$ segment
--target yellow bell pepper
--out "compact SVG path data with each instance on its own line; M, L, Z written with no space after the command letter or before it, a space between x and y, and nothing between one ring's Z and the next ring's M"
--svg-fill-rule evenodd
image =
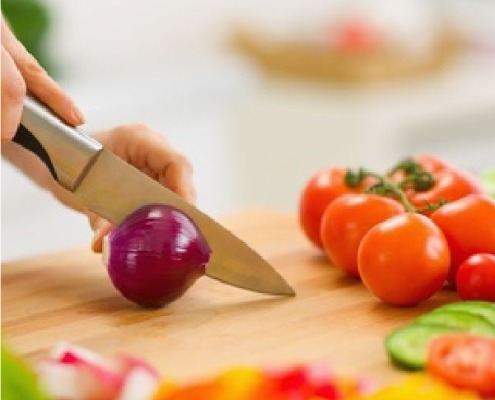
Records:
M398 383L384 387L369 395L349 398L349 400L429 400L480 400L480 397L474 393L455 389L426 374L419 373L410 375L402 381Z

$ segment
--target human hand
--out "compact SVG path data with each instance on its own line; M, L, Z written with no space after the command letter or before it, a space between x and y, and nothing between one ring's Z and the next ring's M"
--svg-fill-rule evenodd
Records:
M189 161L172 147L163 135L142 124L121 125L111 130L97 133L92 136L104 145L104 147L149 176L159 182L190 202L194 204L196 196L192 178L192 167ZM112 228L112 224L93 213L88 213L91 226L94 231L92 250L98 253L102 251L103 238Z
M84 123L84 117L69 96L65 94L59 85L53 81L35 59L15 37L2 16L1 27L1 41L2 45L1 54L1 136L2 142L9 141L14 137L20 122L24 98L27 91L31 93L69 124L75 126Z

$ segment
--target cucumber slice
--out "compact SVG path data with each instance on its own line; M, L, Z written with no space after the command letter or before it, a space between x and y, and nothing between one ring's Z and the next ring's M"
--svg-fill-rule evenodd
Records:
M423 325L414 323L398 329L389 334L385 340L385 347L391 361L396 365L404 369L411 370L420 370L424 368L426 364L428 353L428 348L431 341L437 337L452 331L451 328L434 325Z
M417 319L413 322L420 325L439 326L468 333L476 334L491 337L495 337L495 326L490 323L485 317L467 312L454 310L436 309L429 313L416 318Z
M462 311L477 315L483 316L485 318L495 327L495 303L483 301L471 301L463 301L445 304L436 310L445 310Z

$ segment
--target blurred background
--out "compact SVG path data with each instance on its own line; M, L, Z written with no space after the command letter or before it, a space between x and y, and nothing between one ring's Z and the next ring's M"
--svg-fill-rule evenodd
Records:
M216 217L246 208L267 207L296 213L299 193L310 176L322 167L340 165L365 165L382 171L402 156L419 152L435 153L476 174L494 165L495 133L495 2L488 0L360 0L217 0L213 1L125 0L2 0L2 8L16 33L83 109L88 121L83 130L90 132L128 122L143 122L165 133L174 146L188 156L194 165L199 207ZM6 261L90 242L91 235L86 219L64 208L2 160L2 236L1 260Z

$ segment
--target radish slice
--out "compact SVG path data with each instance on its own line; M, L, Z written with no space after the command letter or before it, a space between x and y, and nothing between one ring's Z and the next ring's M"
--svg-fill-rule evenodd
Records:
M119 371L125 376L130 372L136 368L142 368L155 378L159 378L159 374L157 370L147 362L140 358L125 354L118 355L117 362Z
M47 390L53 397L66 400L114 400L119 394L124 383L124 374L114 368L99 355L87 349L66 343L61 343L52 350L51 358L45 362L44 371L42 371L42 381L46 381ZM68 391L63 397L59 395L58 390ZM67 375L67 382L64 382L64 375ZM66 390L65 386L71 388Z
M75 365L65 364L52 360L45 360L40 363L37 369L38 377L41 388L45 392L50 396L56 399L73 400L86 400L87 398L85 390L79 379L79 370Z
M143 367L135 367L128 373L120 394L117 400L148 400L152 398L153 393L157 390L159 382L158 377Z

